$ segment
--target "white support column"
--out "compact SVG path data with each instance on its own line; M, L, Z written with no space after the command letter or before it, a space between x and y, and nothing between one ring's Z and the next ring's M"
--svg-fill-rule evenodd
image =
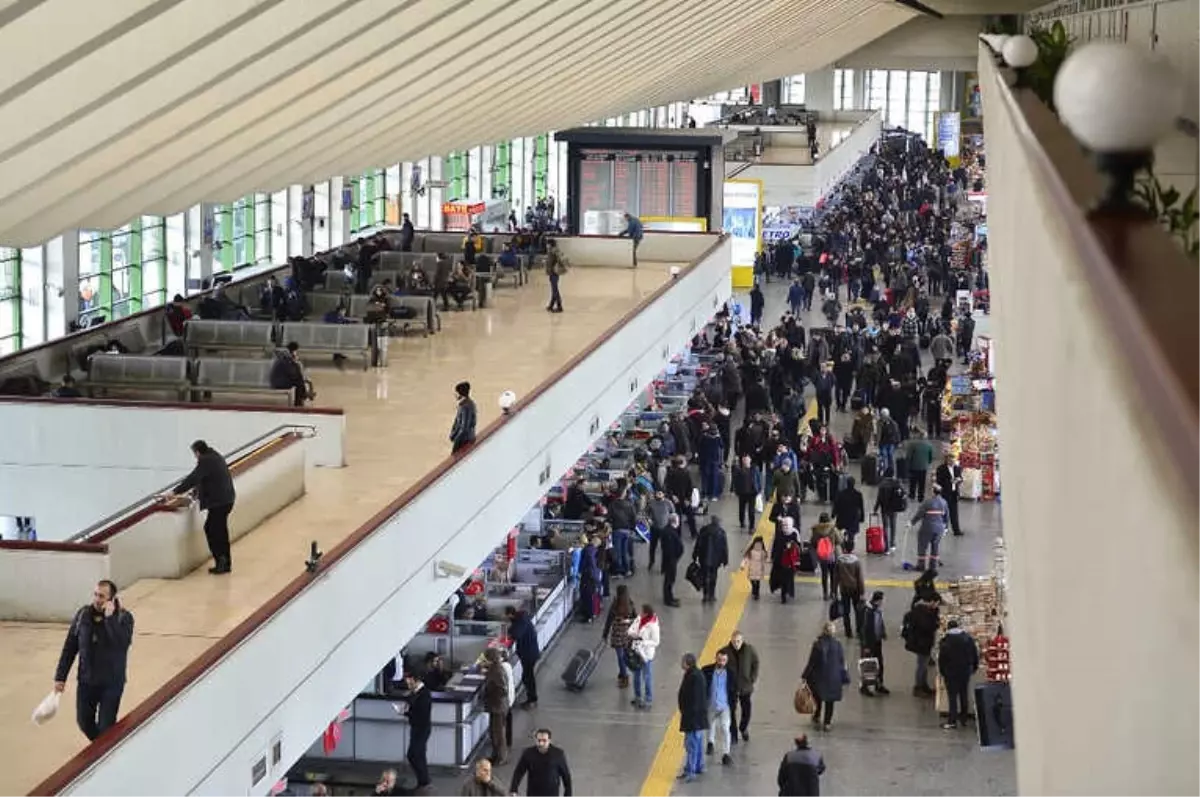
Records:
M216 205L204 202L201 206L201 222L202 228L200 238L199 278L201 285L209 285L214 271L214 247L216 219L215 214ZM188 278L194 278L192 274Z
M66 230L59 238L50 242L46 253L48 263L53 256L60 256L62 265L61 284L53 287L60 288L63 310L63 321L62 328L48 328L48 340L66 334L67 328L79 319L79 229ZM48 248L56 245L62 248L59 253L52 253Z
M860 69L855 69L853 73L853 84L851 108L855 110L861 110L868 108L868 99L866 95L866 70Z
M301 236L302 256L311 257L314 253L315 196L315 186L308 185L303 188L302 199L301 226L300 232Z
M805 105L808 109L820 112L830 112L834 111L835 93L835 71L831 66L823 69L805 73Z

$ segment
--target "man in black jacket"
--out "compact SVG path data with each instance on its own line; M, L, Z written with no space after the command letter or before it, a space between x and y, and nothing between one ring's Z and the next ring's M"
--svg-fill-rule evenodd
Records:
M875 590L869 603L865 608L860 630L863 658L876 658L880 667L875 685L877 694L887 695L891 692L884 684L884 667L883 644L887 637L883 614L884 592ZM873 696L867 685L863 684L859 691L866 696Z
M684 733L685 756L683 768L679 778L689 782L704 772L704 734L709 729L708 716L708 692L704 675L697 666L695 654L687 653L682 658L683 677L679 689L677 701L680 718L680 732Z
M979 661L978 649L974 640L960 625L959 620L951 619L947 625L947 632L939 643L938 658L938 667L946 686L948 702L948 721L941 727L948 730L967 724L969 717L969 685L972 674L978 669Z
M536 707L538 695L535 673L535 667L540 658L541 651L536 628L525 611L517 611L515 607L510 606L505 609L505 616L509 623L509 637L513 640L517 656L522 666L522 684L525 689L525 708L532 709Z
M94 740L116 721L126 679L127 653L133 637L134 619L131 613L122 608L118 599L116 585L110 580L101 580L96 585L92 602L77 611L69 628L54 676L54 692L64 692L67 677L74 661L78 655L76 712L78 726L89 740Z
M171 491L163 497L180 495L194 489L201 510L207 512L204 529L208 545L214 560L214 566L208 570L211 575L231 573L231 556L228 523L228 518L234 507L236 493L230 472L223 456L202 440L197 440L190 446L197 462L194 469Z
M863 497L861 492L857 489L855 479L847 476L845 488L836 494L833 500L833 514L838 527L844 530L847 539L854 541L861 528L861 524L865 518Z
M470 398L470 382L464 381L455 385L457 408L449 438L452 443L452 453L457 453L474 442L476 433L477 413L476 403Z
M955 536L963 536L959 521L958 504L960 487L963 480L961 466L956 463L951 455L947 455L943 463L935 470L935 482L941 489L941 496L947 503L950 525Z
M427 745L432 731L432 696L430 691L416 673L406 673L404 680L407 691L402 699L407 704L406 715L409 727L409 741L406 753L406 759L413 770L417 780L416 791L421 794L430 786L431 782L427 761Z
M807 735L802 734L795 739L795 749L786 754L781 762L777 776L777 783L781 797L814 797L820 794L820 776L826 769L824 760L820 753L811 748Z
M535 732L535 746L526 748L520 756L513 773L510 794L518 794L521 782L528 774L529 780L526 792L527 797L558 797L561 788L563 797L570 797L573 793L572 778L565 754L562 749L551 744L551 731L542 727Z
M726 534L718 518L714 516L706 526L702 528L693 546L693 560L700 564L703 582L703 602L716 602L715 594L719 569L729 563L729 554Z
M678 563L686 551L681 536L680 517L674 513L669 516L667 525L661 529L659 538L662 556L663 592L664 604L673 607L680 607L680 603L676 598L673 590L677 575Z
M735 630L727 647L721 649L728 657L729 668L735 682L736 702L731 702L731 726L733 730L732 743L737 745L739 732L744 741L749 741L748 729L752 710L752 694L758 678L759 670L759 657L754 647L745 642L742 632Z
M664 488L667 495L674 501L677 514L687 519L689 530L693 539L697 538L697 531L694 508L691 503L691 497L694 486L683 456L676 456L667 470L664 480ZM679 435L675 433L677 444L679 444Z

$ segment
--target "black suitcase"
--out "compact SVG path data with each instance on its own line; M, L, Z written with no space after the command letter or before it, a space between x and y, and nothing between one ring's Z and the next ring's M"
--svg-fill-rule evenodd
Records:
M895 477L903 483L907 483L909 476L909 472L907 458L898 454L895 457Z
M817 562L815 554L811 546L805 543L801 548L799 563L799 571L805 573L814 573L817 569Z
M861 480L864 485L871 486L876 486L880 483L880 478L878 458L877 454L870 453L863 456L861 462Z
M926 349L930 348L931 343L931 339L930 335L926 333L921 335L919 339L919 345L921 349Z
M851 410L855 412L861 411L865 405L865 401L862 393L856 391L851 398Z
M577 651L568 663L562 675L562 679L568 690L576 692L582 691L597 667L602 649L605 645L603 638L594 650L582 649Z

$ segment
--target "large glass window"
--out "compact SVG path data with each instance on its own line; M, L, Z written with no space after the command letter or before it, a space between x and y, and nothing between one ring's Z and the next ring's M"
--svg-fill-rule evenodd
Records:
M64 238L60 236L45 244L45 291L46 309L45 318L48 337L53 338L66 333L66 292L64 288Z
M200 205L190 207L187 214L187 224L186 228L187 242L185 252L185 272L187 293L192 293L201 289L203 278L202 252L204 248L204 242L205 209Z
M111 239L101 231L80 231L79 250L79 323L84 326L90 325L93 318L104 316L105 320L109 320L108 308L111 304L111 266L112 260Z
M265 193L259 193L254 195L253 219L255 259L256 263L273 263L272 248L271 211L272 207L271 196Z
M393 226L400 225L400 212L401 198L404 184L402 180L400 163L389 166L385 171L384 178L384 208L383 215L384 223Z
M166 236L165 218L156 216L142 216L141 221L141 255L140 260L142 309L147 309L165 304L166 299L167 274L165 240Z
M20 344L22 348L42 343L46 340L44 298L46 293L43 257L43 247L39 246L21 250L19 263L20 269L19 275L21 298L20 323Z
M855 69L834 69L834 110L849 110L854 108L854 91Z
M289 237L288 190L284 189L271 194L271 251L275 262L283 262L290 256Z
M169 297L187 294L187 265L190 258L187 244L185 214L180 213L166 218L166 256L167 260L166 281L166 292Z
M313 252L326 252L330 247L330 231L329 220L331 207L330 182L326 180L314 184L314 209L313 232Z
M253 201L244 197L237 200L232 207L231 229L232 233L232 265L234 269L253 261L253 220L247 216L253 214Z
M288 231L288 256L300 256L304 255L302 228L305 221L302 217L304 193L303 185L289 185L288 193L287 227Z
M213 218L213 264L214 272L225 272L232 271L235 264L234 259L234 209L232 205L223 204L212 206L211 211ZM242 229L244 235L244 225Z
M122 318L140 310L141 299L140 260L140 222L136 225L127 225L113 232L111 237L112 269L112 278L111 313L109 320Z
M20 348L21 319L20 250L7 247L0 247L0 355L10 354Z
M806 78L805 74L799 74L783 78L782 95L782 102L785 104L805 104Z
M865 93L867 101L867 108L874 110L886 110L888 98L888 72L884 70L872 70L866 73L866 82Z

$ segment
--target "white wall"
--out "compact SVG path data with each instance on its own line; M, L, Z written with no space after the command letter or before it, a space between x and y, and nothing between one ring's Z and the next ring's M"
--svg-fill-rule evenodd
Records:
M836 66L840 68L867 69L892 69L934 71L974 71L979 32L983 30L982 17L977 15L952 15L939 20L924 15L908 21L862 48L837 60Z
M39 540L59 542L184 476L194 464L189 443L201 438L223 453L231 453L260 436L286 424L315 425L318 435L305 442L308 464L339 467L344 465L344 416L310 413L126 406L40 401L4 401L0 403L0 515L34 517Z
M437 579L434 564L444 560L469 568L484 558L503 534L589 446L595 437L652 381L731 293L729 240L570 372L519 412L341 560L317 575L313 583L217 664L117 746L63 794L264 794L395 651L396 640L409 638L457 587L457 578ZM250 783L251 766L279 738L283 760L256 785ZM198 733L196 729L220 729L220 733Z

